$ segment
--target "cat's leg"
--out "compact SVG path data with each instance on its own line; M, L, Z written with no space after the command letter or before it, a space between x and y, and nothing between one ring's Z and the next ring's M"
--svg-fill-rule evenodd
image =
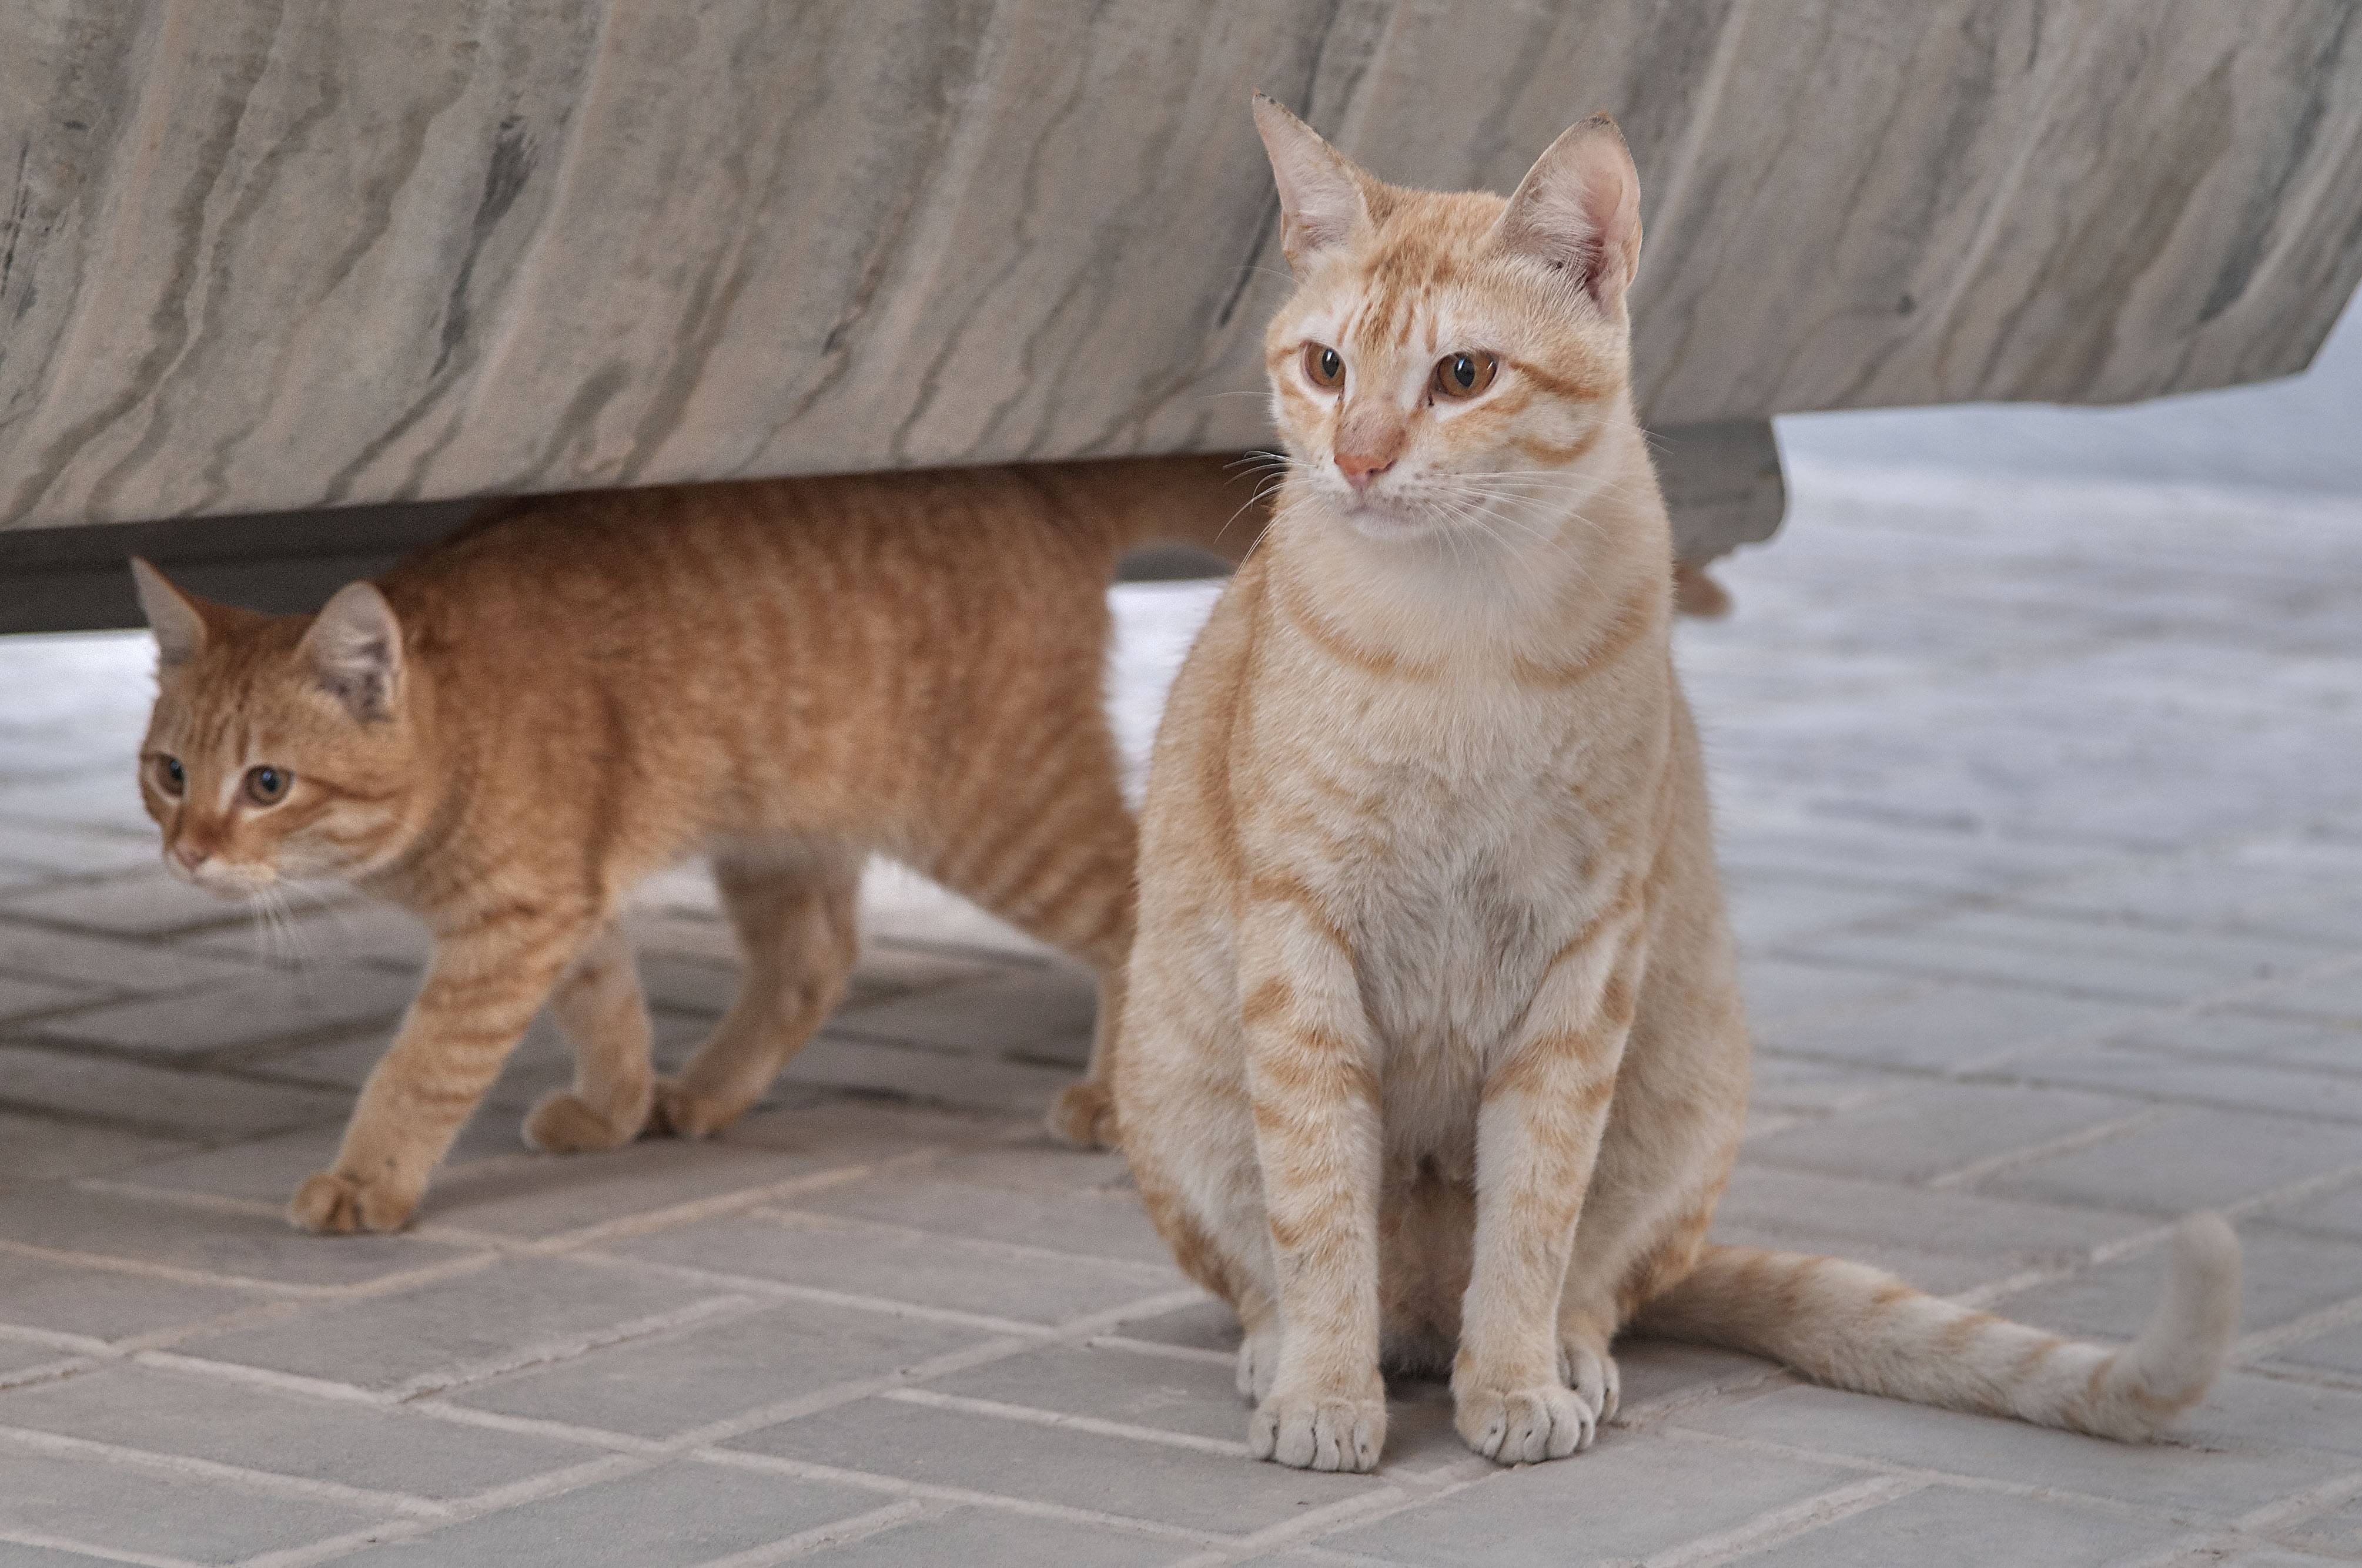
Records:
M1276 1277L1282 1336L1271 1386L1250 1424L1250 1452L1293 1466L1352 1471L1372 1470L1383 1446L1386 1418L1380 1359L1378 1220L1382 1138L1374 1047L1346 938L1300 882L1276 878L1251 884L1238 943L1247 1091Z
M994 781L994 789L1029 790L1029 795L998 794L978 832L947 836L941 850L917 867L1002 919L1088 966L1098 979L1098 1005L1085 1077L1061 1091L1045 1119L1054 1136L1076 1148L1111 1147L1118 1136L1112 1075L1116 1054L1112 1041L1124 1011L1124 969L1133 933L1136 824L1120 791L1117 756L1095 685L1076 711L1045 721L1064 748L1064 763L1027 777Z
M288 1216L298 1228L318 1232L396 1231L409 1221L437 1165L557 982L605 919L604 911L524 911L512 907L489 910L437 938L424 982L390 1048L366 1081L333 1165L304 1181L293 1197Z
M1584 1198L1599 1153L1635 1005L1639 946L1630 936L1633 910L1615 910L1568 944L1547 970L1516 1038L1487 1076L1478 1117L1476 1231L1470 1283L1462 1303L1461 1342L1451 1376L1457 1430L1474 1451L1508 1464L1562 1457L1590 1444L1606 1395L1585 1401L1562 1375L1560 1307Z
M704 1137L729 1126L762 1098L783 1067L811 1037L843 999L857 954L857 900L864 854L846 845L816 843L768 856L718 856L713 867L718 889L745 955L745 967L732 1008L679 1076L657 1082L654 1126L680 1137Z
M523 1142L536 1152L568 1153L612 1149L636 1139L647 1121L653 1099L650 1021L635 956L619 922L610 920L585 946L551 997L551 1006L576 1055L576 1071L572 1088L552 1091L533 1108L521 1127Z

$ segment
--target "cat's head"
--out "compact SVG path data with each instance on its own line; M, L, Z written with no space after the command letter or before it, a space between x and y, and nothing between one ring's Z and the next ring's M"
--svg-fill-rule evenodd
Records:
M1573 127L1542 154L1513 195L1430 193L1390 186L1367 175L1276 102L1258 94L1253 110L1278 183L1285 249L1297 286L1270 324L1265 345L1275 417L1301 484L1359 533L1380 539L1470 533L1502 537L1565 518L1605 478L1595 452L1606 425L1628 407L1629 335L1625 296L1637 267L1640 240L1637 173L1617 127L1604 115Z
M402 630L383 595L367 582L348 584L315 616L270 616L204 601L181 591L146 561L132 561L138 593L157 643L159 692L140 754L139 777L145 807L162 831L165 863L182 878L226 898L256 894L283 879L358 874L382 863L399 850L414 790L414 682L405 672Z

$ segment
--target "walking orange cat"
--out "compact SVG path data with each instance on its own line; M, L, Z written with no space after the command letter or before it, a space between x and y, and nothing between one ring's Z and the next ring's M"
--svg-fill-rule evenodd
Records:
M1264 363L1289 465L1264 544L1232 580L1182 668L1157 740L1142 819L1140 913L1114 1084L1125 1149L1153 1218L1187 1272L1234 1306L1245 1328L1238 1375L1256 1456L1327 1470L1370 1470L1386 1431L1382 1364L1448 1373L1463 1440L1502 1463L1560 1458L1589 1444L1619 1397L1612 1340L1630 1324L1770 1355L1829 1384L2125 1438L2148 1436L2202 1396L2225 1359L2236 1326L2238 1244L2218 1217L2184 1221L2169 1295L2144 1335L2123 1351L2071 1342L1937 1298L1855 1263L1706 1244L1745 1122L1749 1047L1712 842L1698 740L1671 658L1672 540L1662 496L1632 406L1628 295L1640 256L1638 174L1612 121L1579 124L1545 151L1513 195L1425 193L1380 183L1270 99L1257 99L1297 288L1269 326Z
M549 1001L577 1053L575 1083L533 1108L524 1136L545 1151L606 1149L654 1129L701 1137L746 1111L841 999L855 957L856 887L872 850L898 857L1093 968L1103 989L1090 1073L1053 1108L1053 1128L1073 1143L1106 1143L1111 1131L1106 1052L1132 926L1135 834L1102 701L1112 570L1127 547L1163 537L1242 551L1256 526L1221 459L1188 458L752 482L567 496L505 504L376 581L348 585L316 615L270 617L189 597L142 561L134 574L160 651L160 692L140 756L142 792L176 872L227 897L266 892L282 879L332 876L421 914L435 938L423 988L360 1096L337 1158L293 1195L292 1221L315 1231L390 1231L410 1220L436 1166L539 1007ZM646 1008L617 911L642 877L697 853L709 856L746 965L734 1005L677 1079L652 1076Z

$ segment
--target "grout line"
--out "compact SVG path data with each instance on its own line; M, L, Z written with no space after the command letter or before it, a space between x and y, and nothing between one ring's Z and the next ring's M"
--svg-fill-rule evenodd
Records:
M393 1395L352 1385L237 1363L193 1356L166 1349L137 1352L129 1359L136 1364L257 1386L279 1393L288 1393L335 1402L389 1407L395 1402Z
M764 1568L830 1547L849 1545L914 1521L940 1517L951 1510L944 1507L913 1498L895 1502L844 1519L810 1529L779 1540L702 1563L699 1568Z
M71 1356L22 1367L0 1375L0 1392L57 1380L91 1370L106 1364L106 1358L96 1356Z
M140 1568L205 1568L188 1560L123 1550L39 1531L24 1530L0 1523L0 1542L87 1556L99 1560L137 1565Z
M886 1391L880 1397L930 1408L1002 1419L1049 1428L1123 1439L1230 1457L1245 1458L1249 1451L1243 1442L996 1401L953 1395L919 1387L902 1387Z
M2262 1505L2232 1521L2241 1530L2268 1531L2301 1522L2362 1496L2362 1471L2349 1471L2308 1488Z
M1853 1516L1919 1492L1935 1484L1932 1480L1893 1474L1868 1477L1783 1507L1774 1507L1736 1527L1694 1539L1676 1548L1649 1556L1644 1568L1717 1568L1754 1552L1806 1535Z
M1146 1519L938 1484L915 1481L739 1450L707 1448L693 1451L690 1457L711 1463L798 1479L844 1485L896 1496L967 1505L997 1511L1151 1536L1197 1546L1229 1547L1234 1541L1217 1533Z
M1387 1485L1309 1510L1243 1537L1227 1549L1190 1556L1168 1568L1213 1568L1285 1549L1298 1542L1432 1500L1431 1495L1406 1494ZM1321 1560L1357 1565L1369 1564L1380 1568L1402 1568L1398 1562L1345 1552L1335 1549L1301 1548L1318 1553ZM1487 1462L1487 1474L1495 1470Z
M673 1451L668 1442L599 1428L588 1427L541 1418L524 1417L447 1402L436 1396L403 1402L398 1409L444 1422L603 1450L614 1453L660 1457Z
M389 1397L397 1403L431 1394L444 1394L524 1368L573 1360L596 1350L716 1320L748 1316L765 1305L744 1296L723 1296L698 1300L670 1310L611 1324L589 1334L541 1342L502 1355L463 1364L455 1368L421 1374L395 1386Z
M94 1461L181 1479L220 1482L248 1492L374 1510L389 1510L407 1517L442 1518L453 1513L450 1506L424 1497L261 1470L182 1454L168 1453L14 1426L0 1426L0 1442L56 1457Z
M114 1348L105 1339L27 1325L0 1322L0 1340L10 1340L84 1355L105 1355Z
M0 1237L0 1253L55 1263L170 1282L237 1289L291 1298L317 1298L327 1293L328 1287L296 1286L248 1276L230 1275L138 1260L47 1247Z
M240 1560L235 1568L305 1568L371 1546L395 1543L416 1537L432 1527L421 1520L402 1518L371 1525L296 1547L269 1551Z
M1020 1262L1087 1263L1097 1266L1120 1268L1161 1278L1173 1278L1175 1270L1168 1264L1114 1257L977 1236L953 1236L911 1226L862 1217L836 1215L783 1208L767 1213L758 1208L755 1216L792 1230L873 1234L997 1254ZM1131 1194L1125 1193L1121 1199L1131 1201Z

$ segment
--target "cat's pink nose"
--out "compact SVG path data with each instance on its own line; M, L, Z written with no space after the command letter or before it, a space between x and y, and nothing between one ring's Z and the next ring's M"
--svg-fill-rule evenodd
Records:
M1395 454L1358 453L1338 450L1334 458L1338 469L1356 492L1364 491L1373 480L1391 469L1395 461Z
M208 852L203 847L184 841L173 846L171 853L173 857L186 871L194 872L207 857Z

